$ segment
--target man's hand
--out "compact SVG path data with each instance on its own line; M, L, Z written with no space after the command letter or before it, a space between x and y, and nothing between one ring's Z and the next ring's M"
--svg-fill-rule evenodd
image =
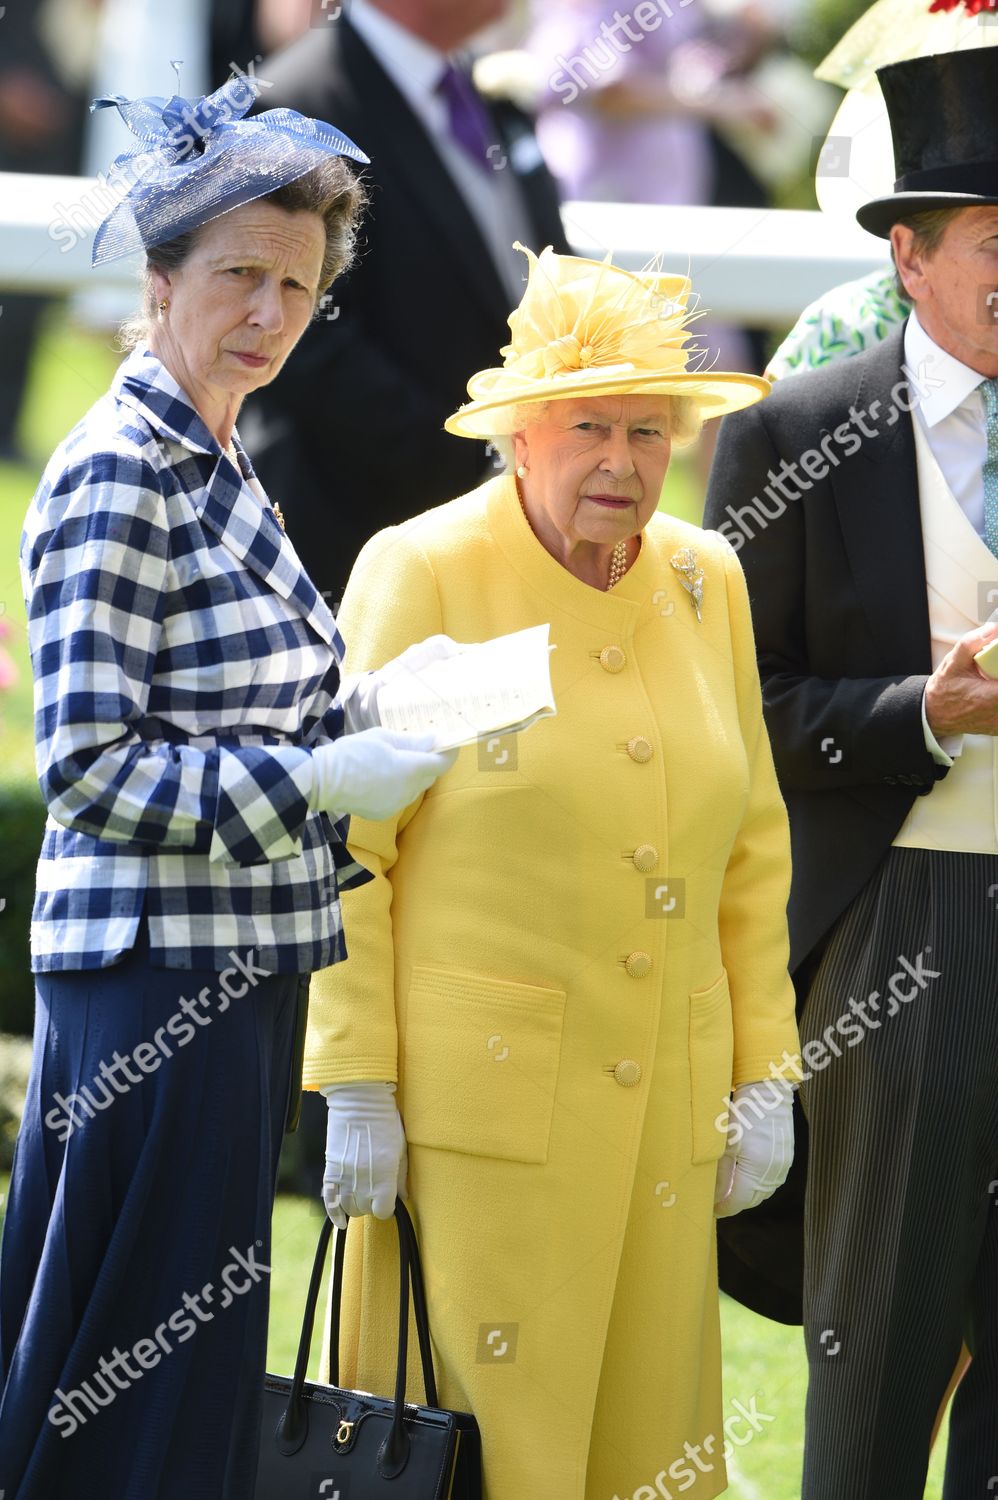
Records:
M925 692L925 710L929 726L936 737L962 733L998 735L998 682L985 676L973 660L974 655L998 635L998 622L989 622L960 638L927 680Z

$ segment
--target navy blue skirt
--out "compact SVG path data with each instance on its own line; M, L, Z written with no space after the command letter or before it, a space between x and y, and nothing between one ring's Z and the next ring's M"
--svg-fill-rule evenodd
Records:
M259 976L250 963L221 977L213 972L151 969L146 941L109 969L37 976L34 1054L23 1121L16 1147L0 1260L0 1489L22 1500L242 1500L253 1494L268 1322L271 1215L290 1084L298 989L297 976Z

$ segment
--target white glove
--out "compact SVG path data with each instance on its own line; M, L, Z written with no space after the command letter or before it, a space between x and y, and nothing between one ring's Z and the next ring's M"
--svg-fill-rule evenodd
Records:
M309 797L310 809L339 817L349 813L374 820L384 819L402 810L428 789L441 774L453 767L458 751L431 751L432 736L396 733L380 728L371 728L318 747L312 753L313 782Z
M361 674L348 674L342 678L338 698L345 715L345 731L350 734L360 732L368 728L381 726L378 698L379 689L403 672L416 675L429 664L462 653L464 646L439 633L411 646L377 670Z
M755 1206L771 1195L786 1180L794 1155L793 1122L793 1088L783 1080L772 1079L740 1085L733 1092L729 1116L728 1144L717 1170L714 1211L718 1217L728 1217Z
M372 1214L383 1220L392 1217L397 1196L407 1196L407 1150L403 1127L394 1098L395 1084L380 1082L325 1085L320 1090L328 1101L326 1155L322 1195L328 1216L338 1228L346 1228L346 1218Z

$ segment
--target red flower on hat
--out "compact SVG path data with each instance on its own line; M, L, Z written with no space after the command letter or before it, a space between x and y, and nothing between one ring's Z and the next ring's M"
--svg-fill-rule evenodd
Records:
M986 12L998 12L998 0L934 0L929 9L929 13L942 12L949 12L956 9L962 4L970 15L976 15Z

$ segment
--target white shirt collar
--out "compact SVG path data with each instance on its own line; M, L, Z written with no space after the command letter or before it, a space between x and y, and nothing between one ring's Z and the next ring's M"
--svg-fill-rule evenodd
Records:
M916 385L923 389L918 409L925 424L930 429L955 411L986 378L941 348L924 329L913 309L906 326L904 339L905 361L915 380ZM925 376L932 384L928 385Z
M363 39L409 104L420 114L424 113L427 100L432 99L448 61L446 55L370 4L368 0L352 0L349 12L350 23Z

